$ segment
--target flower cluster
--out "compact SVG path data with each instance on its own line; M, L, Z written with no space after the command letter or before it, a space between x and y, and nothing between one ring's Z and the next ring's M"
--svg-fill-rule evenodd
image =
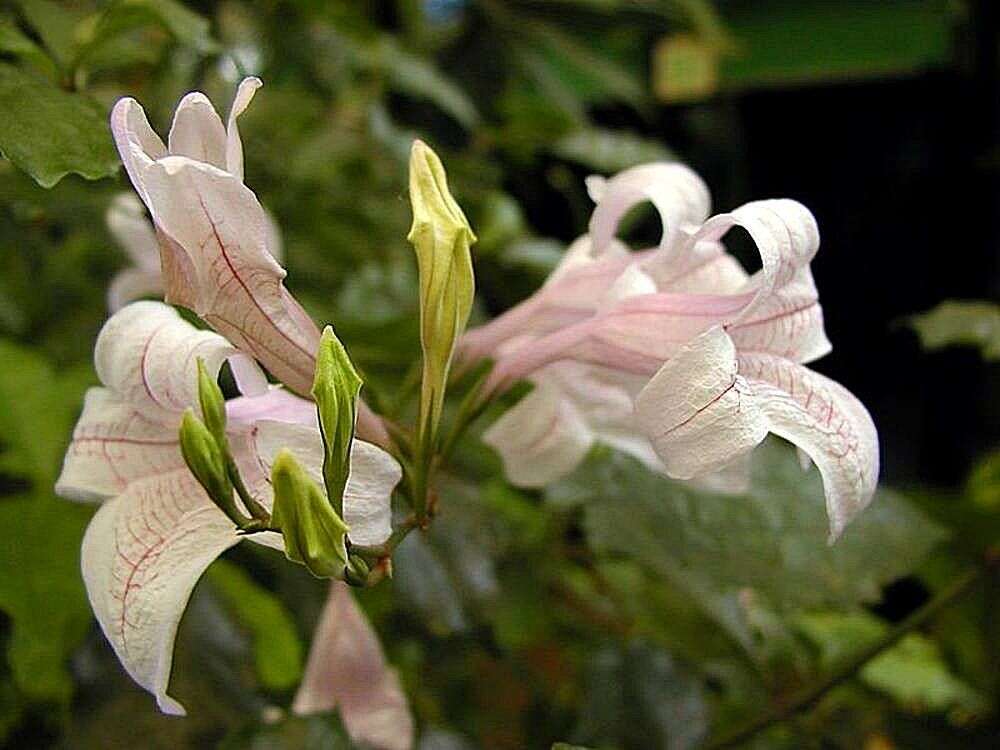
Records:
M419 265L423 377L417 426L408 431L375 415L359 398L362 381L330 327L322 333L284 286L278 229L243 180L243 150L236 122L261 84L250 77L240 84L226 125L204 95L192 92L180 102L165 146L134 99L119 100L111 116L115 143L143 207L130 196L117 199L108 213L109 226L134 263L113 282L108 303L114 312L96 340L95 366L102 385L89 391L56 489L67 498L102 502L83 539L82 568L93 611L122 664L167 713L184 713L167 691L176 629L197 579L217 556L243 539L278 549L320 577L335 579L294 709L302 712L338 708L351 735L377 748L411 748L414 727L397 678L385 662L377 639L344 583L369 586L387 572L393 548L408 531L431 522L432 475L445 451L438 434L453 357L462 370L492 360L472 402L481 406L520 381L531 381L533 390L488 428L483 439L499 452L513 484L542 487L573 471L596 441L627 452L656 472L730 491L746 484L749 452L771 432L796 444L823 474L832 540L872 499L878 475L878 438L870 417L858 400L838 384L803 366L830 351L810 265L820 243L816 222L808 209L791 200L759 201L709 218L709 192L697 174L678 164L650 164L587 183L596 205L590 225L537 294L487 324L464 333L474 293L470 247L476 236L449 191L442 163L419 141L412 148L410 187L415 219L410 235ZM664 228L659 246L634 253L615 237L624 214L644 200L654 203ZM748 275L721 241L736 226L744 228L760 251L762 270ZM401 528L392 530L390 498L399 484L414 511ZM162 293L167 303L190 309L212 330L199 330L164 302L132 300ZM226 401L217 379L227 365L241 394Z
M820 245L816 222L807 208L792 200L756 201L711 218L708 188L694 172L679 164L650 164L627 170L608 180L591 178L587 186L596 205L587 234L576 241L542 288L534 296L480 328L467 332L460 353L467 362L488 356L496 359L487 389L497 392L524 378L534 382L534 390L490 427L484 438L500 452L511 481L527 487L543 486L573 470L596 440L630 453L654 470L679 479L699 479L721 489L738 489L748 482L747 454L771 432L794 443L819 469L824 481L832 541L871 500L876 486L879 464L877 430L863 405L841 385L803 366L831 351L809 263ZM652 202L663 220L659 246L633 253L615 237L621 218L644 200ZM750 276L726 249L721 240L732 227L742 227L757 245L763 268Z

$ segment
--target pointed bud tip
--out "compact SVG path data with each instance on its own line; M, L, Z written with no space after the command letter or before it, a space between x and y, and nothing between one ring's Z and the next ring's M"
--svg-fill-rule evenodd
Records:
M464 213L450 192L444 167L438 155L423 140L415 139L411 147L409 188L413 215L413 222L408 238L412 243L420 229L428 224L437 225L446 231L461 232L467 234L469 245L477 240Z

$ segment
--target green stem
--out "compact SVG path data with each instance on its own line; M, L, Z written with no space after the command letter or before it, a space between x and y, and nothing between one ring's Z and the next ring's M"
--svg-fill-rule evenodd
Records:
M784 721L815 704L830 691L851 678L869 662L965 594L982 576L984 568L976 567L959 576L927 603L891 629L879 640L846 661L819 684L808 688L766 711L757 718L726 733L706 746L711 750L717 750L738 745L776 724Z

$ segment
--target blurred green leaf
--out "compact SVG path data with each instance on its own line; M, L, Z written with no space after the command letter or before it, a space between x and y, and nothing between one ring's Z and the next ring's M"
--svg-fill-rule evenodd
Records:
M257 674L262 686L271 690L288 690L297 685L302 676L303 664L303 646L292 617L278 598L258 584L240 568L225 560L217 560L206 573L206 577L240 625L249 631L253 642L253 654Z
M351 740L339 717L335 712L328 714L317 714L304 717L289 716L277 723L258 725L241 729L231 734L218 746L219 750L354 750L358 747Z
M34 65L41 73L54 78L56 73L55 66L52 59L14 24L10 19L0 18L0 51L22 59Z
M552 145L552 152L561 158L575 162L602 173L614 173L645 162L672 160L676 158L669 150L659 142L643 138L627 131L617 131L594 127L576 131L561 138Z
M739 89L763 86L781 86L836 79L908 74L947 63L951 55L952 34L958 15L954 5L943 0L889 0L873 3L862 0L843 0L835 4L819 0L775 0L765 3L737 0L722 5L724 20L734 38L735 50L721 61L721 83L724 88Z
M859 602L877 600L882 585L912 571L933 547L945 538L944 531L899 495L884 489L832 548L826 544L828 525L821 482L817 472L803 473L792 450L774 440L753 452L754 476L752 491L743 497L715 495L660 477L640 467L636 461L617 454L594 458L568 480L548 490L551 499L561 503L584 502L585 524L590 544L601 553L633 557L705 601L721 607L722 598L748 588L757 592L768 605L781 609L824 606L849 607Z
M972 346L978 348L986 361L1000 360L1000 305L985 301L970 301L948 300L927 312L911 316L908 320L909 324L917 333L925 350L935 350L953 346Z
M126 40L122 35L153 25L163 28L181 44L203 54L217 50L219 44L211 37L209 21L175 0L115 0L101 13L90 17L82 26L77 62L93 65L100 60L103 64L99 67L107 67L112 52L127 49L134 44L138 50L150 47L148 39Z
M83 17L83 10L72 3L61 3L54 0L18 0L21 11L27 22L37 33L53 57L65 70L70 64L73 58L77 42L75 34L77 26Z
M904 708L915 711L946 711L958 709L968 714L981 713L987 705L983 696L952 674L935 642L918 633L910 633L894 646L876 657L861 670L860 677L865 684L891 696ZM861 612L847 614L829 613L810 613L797 616L795 621L797 628L819 648L822 667L829 670L886 634L890 626L873 615Z
M117 171L119 162L114 149L105 117L99 106L81 94L70 93L8 64L0 63L0 108L5 114L0 120L0 151L17 166L27 172L43 187L51 187L67 174L76 173L88 179L97 179L112 175Z
M574 733L579 740L589 745L634 748L656 747L677 750L700 747L708 732L707 708L701 682L687 669L680 665L665 651L640 643L633 643L623 649L607 648L596 653L592 659L579 724Z
M973 503L983 509L990 511L1000 511L1000 451L994 451L978 462L968 477L966 484L966 491Z

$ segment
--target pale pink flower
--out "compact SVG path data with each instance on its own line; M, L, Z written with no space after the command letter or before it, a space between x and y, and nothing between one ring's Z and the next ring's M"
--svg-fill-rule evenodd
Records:
M271 508L270 465L280 448L290 448L304 467L321 483L323 448L314 405L280 388L270 387L255 364L217 333L195 329L166 304L136 301L109 318L95 345L95 366L102 385L89 390L56 489L65 498L102 502L85 533L81 563L88 596L101 627L129 675L154 695L162 711L183 714L183 707L167 693L175 633L191 591L204 570L220 553L244 539L282 550L282 537L272 532L240 536L234 525L210 499L188 469L180 452L178 431L184 409L198 406L197 359L202 358L210 374L217 374L225 362L243 361L245 395L227 402L228 435L237 465L252 495L267 508ZM396 461L379 447L355 439L351 455L351 469L344 497L344 513L352 543L381 544L390 535L390 496L402 473ZM342 706L346 723L363 727L368 710L346 702ZM345 621L357 632L359 614L350 598L342 609ZM385 665L379 662L366 677L383 685ZM362 633L357 647L371 649L371 633ZM408 718L399 730L410 732Z
M263 83L252 76L241 81L225 127L207 96L197 91L187 94L177 107L166 146L152 129L141 106L132 97L119 100L111 113L111 127L121 159L136 191L152 216L159 251L166 301L189 308L222 335L260 363L279 380L299 395L309 395L321 331L282 284L286 273L276 260L279 236L254 193L243 182L243 148L236 122ZM386 445L386 432L381 422L361 401L358 416L358 434Z
M735 477L746 454L770 432L792 441L813 460L823 476L833 538L872 498L878 475L878 436L866 409L845 388L802 366L830 351L809 263L820 245L815 220L807 208L791 200L757 201L709 219L707 191L692 171L674 165L651 165L627 171L606 182L592 180L589 188L598 202L587 238L577 242L587 250L585 263L571 259L535 297L479 331L470 331L467 356L493 356L497 360L487 388L500 390L523 378L536 382L536 390L488 429L484 438L502 454L509 476L523 484L538 487L574 469L594 441L611 443L675 478L690 479L723 472ZM649 199L656 205L665 226L659 247L626 255L614 239L618 220L636 203ZM748 276L720 242L734 226L744 227L756 244L764 267ZM578 303L566 278L589 282L589 307ZM600 389L566 386L597 377L604 383ZM527 334L518 336L510 319L518 320Z

